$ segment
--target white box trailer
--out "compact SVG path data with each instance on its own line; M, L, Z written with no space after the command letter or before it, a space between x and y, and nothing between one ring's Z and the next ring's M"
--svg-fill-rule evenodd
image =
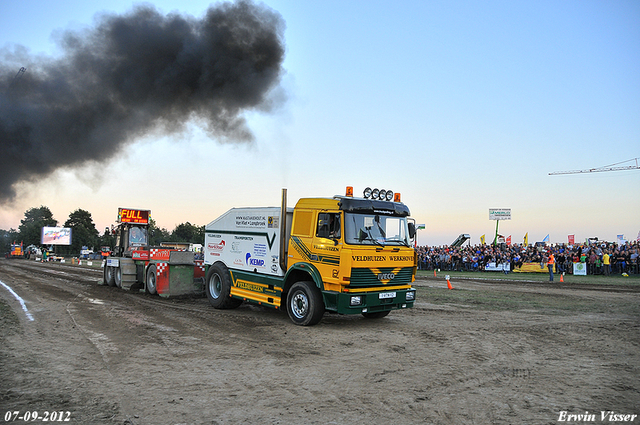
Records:
M281 230L281 207L256 207L254 208L234 208L228 211L210 223L205 227L204 260L205 265L211 265L219 261L224 263L228 269L232 269L283 277L286 272L282 268L280 259L287 246L291 231L291 224L293 213L293 208L287 208L287 215L284 236Z

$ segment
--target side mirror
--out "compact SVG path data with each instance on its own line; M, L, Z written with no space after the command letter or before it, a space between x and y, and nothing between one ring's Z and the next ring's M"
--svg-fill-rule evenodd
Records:
M319 219L317 234L317 237L324 238L329 238L330 234L328 220L324 219Z
M414 239L416 234L416 228L414 223L413 222L409 222L408 224L408 228L409 234L410 239Z

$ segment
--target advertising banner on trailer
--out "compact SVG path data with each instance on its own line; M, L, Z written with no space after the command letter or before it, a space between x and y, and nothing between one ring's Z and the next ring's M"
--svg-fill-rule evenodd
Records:
M222 216L206 226L206 232L204 250L205 264L212 264L220 260L224 261L230 267L244 270L281 276L285 273L279 268L280 226L279 220L280 208L274 207L266 208L239 208L230 210Z

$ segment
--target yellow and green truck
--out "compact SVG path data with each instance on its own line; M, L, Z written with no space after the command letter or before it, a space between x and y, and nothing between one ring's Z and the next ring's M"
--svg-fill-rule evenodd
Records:
M285 310L296 325L316 325L327 311L342 314L360 314L368 318L383 318L393 310L410 308L414 305L416 292L412 285L415 279L417 260L412 241L415 235L415 226L407 206L401 202L398 193L367 188L362 198L353 198L353 189L348 186L346 195L329 198L301 198L294 208L287 208L286 189L282 193L281 207L233 208L205 226L204 261L207 270L205 280L205 291L211 305L220 309L237 307L244 301Z

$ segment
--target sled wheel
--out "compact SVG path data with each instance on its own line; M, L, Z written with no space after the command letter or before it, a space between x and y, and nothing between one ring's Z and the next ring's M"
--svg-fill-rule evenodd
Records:
M155 265L151 265L148 270L147 274L146 283L146 289L149 294L153 294L153 295L157 294L157 288L156 284L157 280L156 267Z
M115 286L115 278L113 268L105 265L104 270L104 282L109 286Z

